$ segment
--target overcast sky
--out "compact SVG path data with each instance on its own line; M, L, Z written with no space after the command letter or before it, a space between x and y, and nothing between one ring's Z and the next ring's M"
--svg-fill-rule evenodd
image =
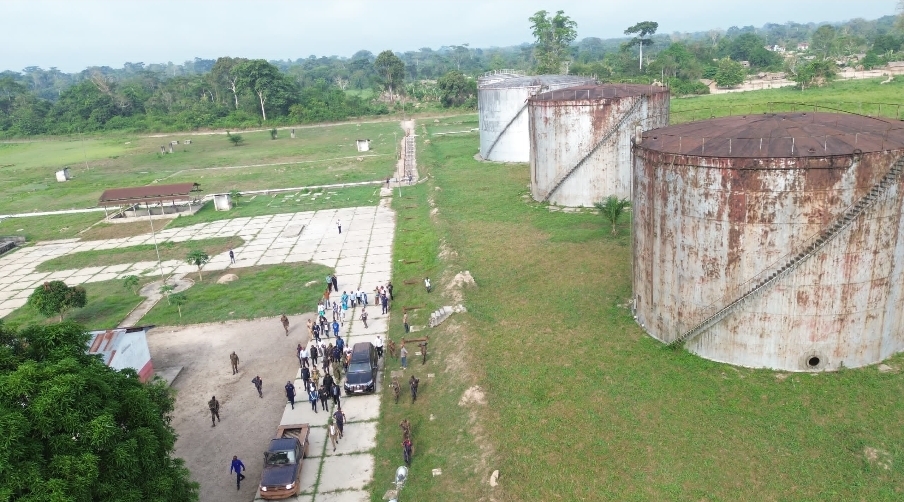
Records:
M212 59L222 56L289 60L310 56L350 56L359 49L404 51L468 43L473 47L509 46L532 41L527 18L539 10L562 10L578 23L578 39L591 36L606 38L623 36L624 28L644 20L658 21L660 33L689 32L749 25L759 27L768 22L837 22L859 17L871 19L894 13L897 0L617 0L454 0L319 0L56 0L0 0L0 70L19 71L27 66L54 67L71 73L92 65L119 67L125 62L178 63L198 57Z

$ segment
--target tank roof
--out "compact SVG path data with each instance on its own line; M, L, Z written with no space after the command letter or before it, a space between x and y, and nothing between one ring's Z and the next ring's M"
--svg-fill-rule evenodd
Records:
M516 76L509 78L493 79L483 82L479 82L479 89L496 89L513 88L534 87L548 85L570 85L585 84L594 80L589 77L584 77L569 75L540 75L538 76Z
M647 150L665 153L708 157L751 158L818 157L904 149L904 123L852 114L813 112L799 112L725 117L676 125L644 132L639 147Z
M564 101L595 100L633 97L658 93L669 92L667 87L639 84L603 84L599 85L593 84L584 84L540 93L532 97L532 101Z

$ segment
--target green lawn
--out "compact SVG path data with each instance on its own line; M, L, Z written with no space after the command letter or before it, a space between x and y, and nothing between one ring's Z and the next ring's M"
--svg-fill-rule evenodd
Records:
M900 77L887 84L879 84L885 79L869 79L836 81L822 87L808 89L801 91L792 87L735 93L718 94L672 99L671 104L671 123L674 124L720 116L789 111L813 111L816 104L823 108L819 111L838 110L895 119L904 119L904 78Z
M159 325L183 325L239 319L246 319L309 312L315 309L316 302L322 295L322 279L333 270L325 266L309 263L253 267L205 273L203 282L198 282L184 292L188 302L181 307L182 313L180 317L176 306L168 305L166 301L161 301L141 319L141 323ZM238 280L223 284L215 284L218 278L226 273L238 275ZM306 286L307 282L315 280L317 284Z
M380 196L380 185L375 185L329 189L320 189L313 191L282 192L269 195L263 194L242 196L235 207L229 211L215 211L211 202L207 204L192 216L179 216L166 228L176 228L226 219L284 213L361 206L372 206L378 203Z
M156 247L152 244L148 244L101 250L82 251L65 255L42 262L35 269L39 272L49 272L81 268L143 262L148 261L157 261L159 249L159 260L185 260L191 250L200 249L212 256L242 245L245 241L240 236L201 239L181 242L166 241L161 243Z
M80 309L74 309L65 314L65 319L75 321L83 325L90 330L108 329L116 327L144 298L135 294L129 289L124 288L122 280L112 280L100 282L90 283L84 285L87 295L87 305ZM35 323L49 323L58 322L58 317L45 318L26 304L3 318L3 323L23 325ZM142 285L151 280L147 279L142 281Z
M417 404L383 402L372 501L379 501L400 461L398 421L406 417L413 423L415 450L411 479L401 495L415 500L901 500L904 483L904 448L903 355L885 362L899 371L880 374L875 367L812 375L745 369L711 362L682 351L668 350L642 332L625 306L631 295L631 249L627 221L616 238L598 215L551 212L539 204L524 202L529 175L526 165L494 165L492 170L473 160L474 137L431 137L431 145L419 144L422 173L432 175L431 182L408 191L411 200L393 200L400 214L394 258L396 283L431 272L438 290L428 297L417 284L401 288L395 306L424 304L417 323L424 323L429 309L451 302L439 296L453 273L469 269L478 285L465 291L466 314L458 314L432 332L429 366L411 365L423 384ZM460 403L464 389L478 384L486 396L486 405ZM494 469L501 470L500 487L491 490L486 480ZM400 316L395 315L390 334L400 338ZM443 263L434 262L441 241L447 246ZM425 233L417 246L405 241L409 234ZM434 199L439 214L431 221L428 198ZM431 477L433 468L442 468L443 476Z
M0 214L47 210L93 207L104 189L163 183L198 182L206 193L232 190L259 189L378 179L390 174L395 169L396 139L403 135L397 120L383 122L295 128L297 137L291 140L289 129L280 129L279 139L271 141L269 131L241 133L245 143L237 147L228 142L224 134L196 135L176 133L158 137L112 134L84 139L63 137L0 144ZM67 165L74 178L64 183L57 183L54 173ZM371 151L359 155L355 146L355 139L371 139ZM181 141L172 154L160 154L160 147L173 140ZM180 144L184 139L191 139L191 145Z
M65 214L58 215L14 218L5 218L0 221L0 235L12 235L25 236L28 242L42 241L58 239L66 239L78 237L78 233L103 219L104 213L91 212L89 213Z

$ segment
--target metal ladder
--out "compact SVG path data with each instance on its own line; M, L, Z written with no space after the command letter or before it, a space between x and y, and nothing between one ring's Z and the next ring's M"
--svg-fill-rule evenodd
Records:
M508 129L520 116L527 109L528 105L526 103L518 112L506 125L500 132L488 150L484 158L485 160L489 160L490 155L493 150L499 141Z
M629 111L625 113L621 119L606 133L600 141L596 143L592 149L583 157L569 170L561 175L553 184L552 188L548 190L541 202L549 201L549 199L571 175L579 169L594 153L616 133L620 130L622 126L637 110L643 102L642 98L637 98L636 101Z
M847 228L861 215L877 201L897 180L904 169L904 156L893 163L890 169L877 184L873 186L867 194L850 207L829 227L815 237L808 240L809 244L801 251L764 279L757 281L755 285L743 294L677 337L667 345L673 348L682 345L704 332L719 322L747 301L754 298L765 291L780 279L786 276L815 254ZM757 275L762 275L771 269L767 269ZM710 308L703 308L705 313Z

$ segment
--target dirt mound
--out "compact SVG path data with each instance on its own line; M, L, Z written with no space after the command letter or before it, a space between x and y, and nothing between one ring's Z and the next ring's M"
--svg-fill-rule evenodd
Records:
M866 459L869 463L876 464L886 470L890 470L892 463L892 456L886 451L871 447L865 447L863 452Z
M459 406L465 406L472 404L484 405L487 403L485 394L479 386L472 386L465 391L459 401Z
M234 274L225 274L217 280L217 284L223 284L231 282L238 280L238 276Z

